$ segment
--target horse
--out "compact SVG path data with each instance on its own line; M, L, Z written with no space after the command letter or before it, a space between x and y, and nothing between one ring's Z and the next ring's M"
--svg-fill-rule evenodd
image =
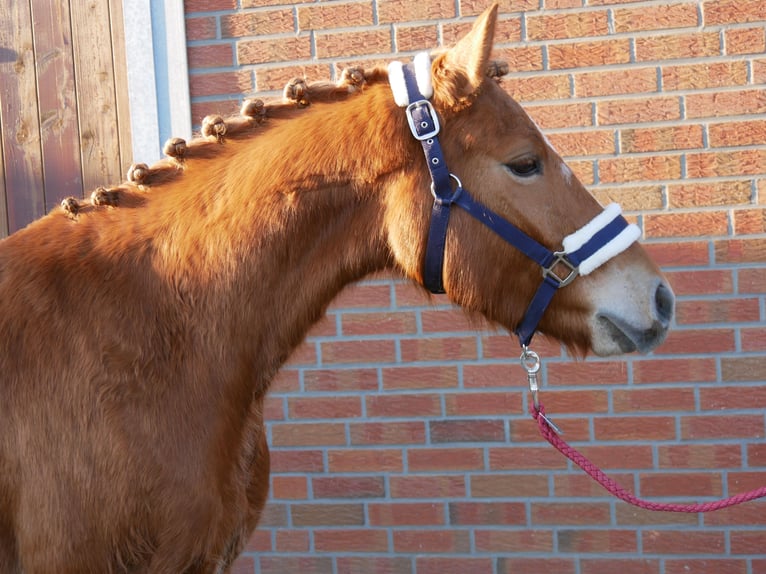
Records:
M0 572L12 574L137 573L227 573L257 524L268 493L269 456L263 419L263 400L275 375L343 287L381 270L396 273L424 286L424 262L434 210L430 176L419 140L412 137L408 117L392 98L388 68L351 69L336 83L291 82L282 101L248 100L239 116L206 118L198 138L167 142L166 158L151 166L134 165L123 183L96 189L88 199L67 198L60 207L0 242ZM454 179L484 207L550 250L602 213L602 208L581 184L527 114L503 89L499 79L508 67L490 60L498 5L489 8L455 46L428 57L424 70L433 93L428 108L440 121L440 147ZM535 329L580 353L604 355L650 350L663 341L673 314L673 294L662 274L639 244L631 242L612 258L557 291ZM466 210L454 208L444 231L440 280L449 300L493 326L515 331L542 277L537 264Z

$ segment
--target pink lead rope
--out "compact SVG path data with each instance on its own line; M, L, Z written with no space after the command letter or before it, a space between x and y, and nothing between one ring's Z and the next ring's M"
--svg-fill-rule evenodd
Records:
M654 511L697 513L715 511L757 499L766 496L766 486L750 491L719 500L703 503L682 504L676 503L661 503L649 501L638 498L604 473L601 469L560 437L560 431L545 414L544 406L538 401L537 373L540 368L540 360L537 354L525 347L521 357L522 366L526 369L533 398L533 402L530 406L530 413L537 422L540 433L550 444L590 476L610 493L625 502L643 509Z

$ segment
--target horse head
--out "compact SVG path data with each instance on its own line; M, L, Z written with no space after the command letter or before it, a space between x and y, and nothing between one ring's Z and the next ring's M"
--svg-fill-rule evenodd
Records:
M413 67L418 85L424 84L439 125L438 137L456 194L468 190L476 202L473 208L452 207L443 248L440 284L452 302L514 332L524 320L524 310L543 280L540 265L485 223L501 219L551 252L566 250L566 242L578 242L584 232L587 238L611 218L568 167L527 113L506 93L488 71L497 67L490 61L497 11L494 5L477 20L472 30L454 47ZM537 325L538 331L559 340L577 352L609 355L635 351L649 352L664 340L673 315L674 295L663 275L635 240L639 233L635 225L615 240L618 245L609 256L591 263L587 270L555 260L549 270L564 280ZM392 192L397 198L388 202L389 240L396 259L407 274L422 283L428 283L425 259L434 216L427 193L430 182L425 158L413 160L414 175ZM423 192L413 194L406 186L418 187ZM396 100L403 97L393 85ZM399 69L390 69L389 76L400 73Z

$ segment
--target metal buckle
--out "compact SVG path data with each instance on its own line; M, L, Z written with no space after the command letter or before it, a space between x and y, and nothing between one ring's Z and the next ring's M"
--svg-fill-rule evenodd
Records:
M563 287L571 283L579 274L579 267L572 264L566 257L566 253L562 251L558 252L553 252L554 260L549 267L542 267L542 274L544 278L551 277L559 283L558 288ZM560 264L564 265L569 271L568 275L563 279L557 275L553 268Z
M409 126L415 139L422 141L435 137L440 132L440 126L436 112L431 103L427 100L419 100L408 105L405 111ZM423 121L417 124L417 120L413 117L413 111L422 108L426 108L429 115L433 123L433 129L424 133L420 133L429 126L428 122Z

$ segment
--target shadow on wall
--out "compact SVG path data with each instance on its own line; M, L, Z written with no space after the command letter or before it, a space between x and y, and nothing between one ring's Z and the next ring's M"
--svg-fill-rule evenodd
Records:
M18 56L17 52L8 48L0 47L0 63L12 62L16 60Z

